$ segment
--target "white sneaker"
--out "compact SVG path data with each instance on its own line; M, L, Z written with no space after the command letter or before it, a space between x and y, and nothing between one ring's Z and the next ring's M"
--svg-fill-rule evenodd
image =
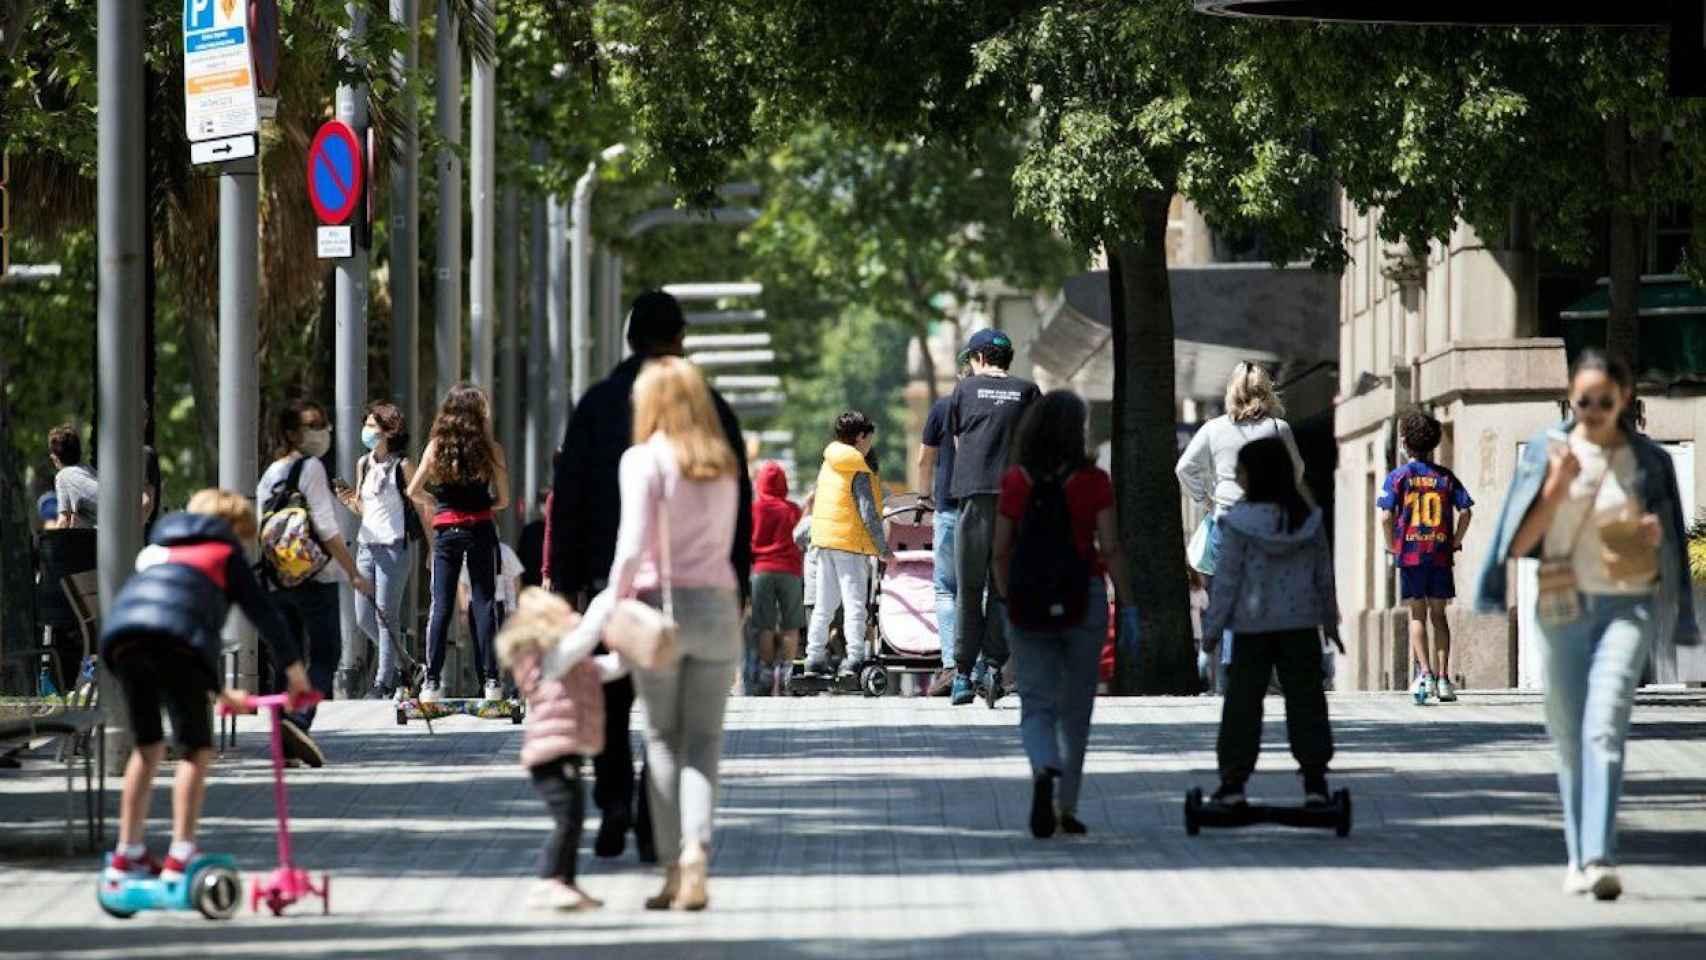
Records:
M1603 864L1595 863L1583 867L1584 882L1596 900L1608 902L1616 900L1622 893L1621 881L1615 867Z
M527 899L528 907L535 910L573 911L588 906L587 898L577 890L557 880L542 879L535 882L530 889Z
M1429 675L1421 674L1416 677L1415 682L1411 690L1411 695L1416 705L1426 705L1431 692L1431 679Z
M499 682L493 680L485 683L483 692L485 701L500 701L505 699L503 687Z
M429 680L422 683L419 700L423 703L431 703L438 702L441 698L441 683L437 681Z
M1565 894L1575 896L1584 895L1590 892L1591 887L1583 870L1572 864L1567 866L1562 888Z
M1449 678L1439 677L1436 682L1434 694L1440 702L1445 703L1456 702L1457 698L1454 687Z

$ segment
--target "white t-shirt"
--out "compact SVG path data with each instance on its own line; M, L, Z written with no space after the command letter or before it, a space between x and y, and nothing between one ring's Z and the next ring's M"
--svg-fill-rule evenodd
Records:
M500 566L498 571L495 597L497 601L504 604L506 611L512 612L517 609L521 578L525 569L517 554L507 543L500 543ZM464 561L459 580L460 585L471 590L469 567Z
M1581 464L1580 472L1571 484L1567 501L1558 508L1545 539L1545 557L1561 557L1575 545L1570 556L1579 589L1586 594L1640 596L1652 593L1656 575L1639 580L1621 580L1612 576L1604 560L1604 544L1598 531L1601 524L1638 518L1645 512L1635 491L1637 463L1634 451L1627 443L1609 450L1571 435L1570 446Z
M366 459L366 465L359 492L362 509L362 522L358 538L361 542L379 545L396 545L406 538L406 526L405 511L411 508L397 482L399 459L394 456L382 462L375 461L370 455Z
M312 525L317 536L323 541L341 537L336 500L331 490L324 466L317 458L309 458L304 465L298 481L298 487L306 499ZM262 513L276 488L285 482L294 463L303 457L298 453L293 453L287 457L273 462L262 474L257 484L256 504L257 514ZM313 579L317 582L336 583L344 578L340 565L334 561L326 564Z

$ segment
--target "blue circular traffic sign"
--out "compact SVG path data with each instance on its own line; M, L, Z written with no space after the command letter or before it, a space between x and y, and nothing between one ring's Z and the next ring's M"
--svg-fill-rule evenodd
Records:
M363 159L355 132L343 121L334 119L327 122L319 129L308 152L308 188L310 201L322 223L335 226L344 223L356 209L362 197L363 173Z

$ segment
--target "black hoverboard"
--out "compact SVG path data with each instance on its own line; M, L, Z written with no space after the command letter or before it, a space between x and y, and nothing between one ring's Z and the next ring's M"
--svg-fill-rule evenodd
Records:
M1299 828L1333 829L1339 837L1348 836L1352 826L1352 800L1348 790L1340 789L1333 794L1330 802L1322 806L1278 806L1254 804L1224 805L1205 801L1201 788L1192 788L1187 793L1184 806L1185 826L1188 835L1197 836L1203 827L1218 828L1234 828L1266 823Z

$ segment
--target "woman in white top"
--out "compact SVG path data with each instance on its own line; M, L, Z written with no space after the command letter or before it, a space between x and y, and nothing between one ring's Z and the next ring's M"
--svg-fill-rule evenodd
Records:
M739 510L738 463L723 430L706 383L695 366L678 356L648 360L635 382L632 395L635 442L620 462L621 522L607 588L590 604L584 626L602 631L617 598L639 597L656 606L664 589L669 588L679 629L680 659L662 670L634 670L638 693L645 706L648 786L658 857L667 870L664 888L646 903L648 909L698 910L708 905L707 868L727 698L743 652L738 584L730 558ZM659 550L665 536L669 550Z
M1268 371L1256 362L1246 361L1237 365L1226 389L1224 414L1207 422L1198 430L1177 462L1176 474L1183 490L1191 500L1212 509L1217 518L1243 499L1244 493L1236 478L1238 453L1251 440L1277 436L1284 442L1301 481L1303 476L1303 463L1290 427L1282 418L1284 410Z
M1698 643L1687 560L1686 536L1674 468L1665 450L1637 431L1625 417L1633 401L1633 377L1625 364L1586 350L1576 363L1569 388L1576 419L1531 442L1513 478L1479 588L1478 604L1484 611L1505 613L1505 560L1538 554L1546 563L1531 605L1545 642L1547 726L1556 748L1568 861L1565 892L1615 900L1623 888L1616 870L1616 815L1634 693L1655 640L1689 646Z
M321 458L331 449L331 429L323 407L308 401L296 401L283 408L277 416L275 458L257 482L256 502L263 517L276 491L293 478L305 500L314 534L332 561L299 585L287 588L273 584L270 595L304 650L311 685L329 700L342 649L337 582L340 570L359 594L371 595L373 587L359 571L344 541L337 516L337 505ZM305 733L310 727L316 710L310 708L297 714L286 714L281 721L286 755L319 767L325 759ZM279 690L285 686L284 664L275 664Z
M357 462L356 487L341 490L343 502L362 519L357 539L356 564L359 573L374 584L374 598L359 594L354 599L358 627L377 646L377 668L368 699L390 699L398 685L396 650L401 641L402 603L412 559L409 511L420 509L404 495L414 474L414 466L405 455L408 442L404 418L398 406L381 400L370 405L362 432L362 442L370 452ZM414 537L419 537L427 518L418 516Z

